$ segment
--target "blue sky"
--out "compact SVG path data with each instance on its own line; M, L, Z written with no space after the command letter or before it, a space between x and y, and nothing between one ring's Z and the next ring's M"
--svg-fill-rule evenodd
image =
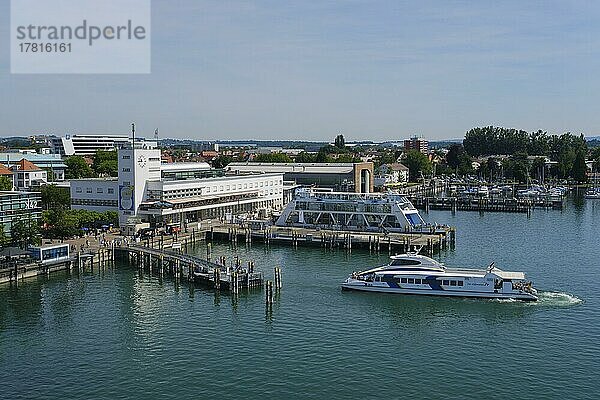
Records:
M206 139L287 139L330 140L340 131L349 140L398 140L417 133L431 139L459 138L471 127L490 124L532 130L542 129L554 133L569 131L595 136L600 133L599 91L600 2L590 1L305 1L252 1L152 0L152 73L148 75L11 75L9 55L9 1L0 1L0 136L38 133L125 133L134 120L140 133L150 136L157 127L163 137Z

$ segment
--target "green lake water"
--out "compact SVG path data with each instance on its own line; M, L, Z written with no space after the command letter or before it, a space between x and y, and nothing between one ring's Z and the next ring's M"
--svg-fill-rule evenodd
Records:
M254 260L270 279L274 265L282 266L283 286L270 314L266 313L262 289L233 297L146 274L124 265L99 273L61 273L12 286L0 285L0 398L4 399L235 398L305 398L328 399L357 398L596 399L600 390L600 298L598 286L600 267L600 201L569 200L564 210L534 211L529 219L525 214L431 212L424 215L425 220L457 226L457 247L434 256L449 266L482 267L494 260L501 269L525 271L542 294L538 303L404 296L340 291L339 283L351 272L386 262L387 254L370 254L365 250L331 251L318 248L265 247L259 244L233 250L226 244L213 245L213 257L239 255L242 260ZM199 245L198 254L205 254L205 245Z

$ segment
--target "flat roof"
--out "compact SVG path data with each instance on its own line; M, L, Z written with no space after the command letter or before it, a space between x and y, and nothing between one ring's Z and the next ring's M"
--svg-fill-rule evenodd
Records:
M36 195L38 196L42 194L40 192L22 191L0 191L0 196L5 196L24 195Z
M219 177L211 177L190 179L178 180L172 180L148 181L148 183L160 183L164 185L191 184L205 182L231 181L239 179L257 178L264 177L281 177L284 173L266 173L264 174L254 174L232 175L227 175Z
M356 164L352 163L261 163L246 162L242 163L231 163L225 168L228 170L272 172L293 173L314 173L329 174L352 173Z
M203 162L185 162L183 163L165 163L161 164L161 171L172 172L184 171L205 170L210 170L211 166L207 163Z

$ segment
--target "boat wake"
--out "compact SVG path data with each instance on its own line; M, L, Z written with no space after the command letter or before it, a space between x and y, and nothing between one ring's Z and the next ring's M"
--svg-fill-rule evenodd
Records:
M536 303L539 305L545 306L566 307L581 304L583 300L573 295L566 293L562 292L542 291L538 291L538 301L534 303Z

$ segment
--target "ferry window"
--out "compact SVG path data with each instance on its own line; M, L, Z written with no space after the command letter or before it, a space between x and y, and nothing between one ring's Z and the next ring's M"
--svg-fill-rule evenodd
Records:
M397 260L393 260L391 264L393 266L400 266L415 265L419 265L422 263L419 261L415 260L399 259L395 259Z
M417 279L419 278L415 279L415 284L421 284L421 279Z
M451 280L450 282L450 286L457 286L457 282L455 280Z
M409 284L413 284L414 283L414 279L412 278L408 278L408 282Z
M401 283L407 283L407 278L401 278Z
M463 281L458 281L458 286L463 286Z
M443 283L442 283L444 286L448 286L449 284L449 280L443 280Z
M114 194L114 189L112 188L108 188L108 193L110 194Z

